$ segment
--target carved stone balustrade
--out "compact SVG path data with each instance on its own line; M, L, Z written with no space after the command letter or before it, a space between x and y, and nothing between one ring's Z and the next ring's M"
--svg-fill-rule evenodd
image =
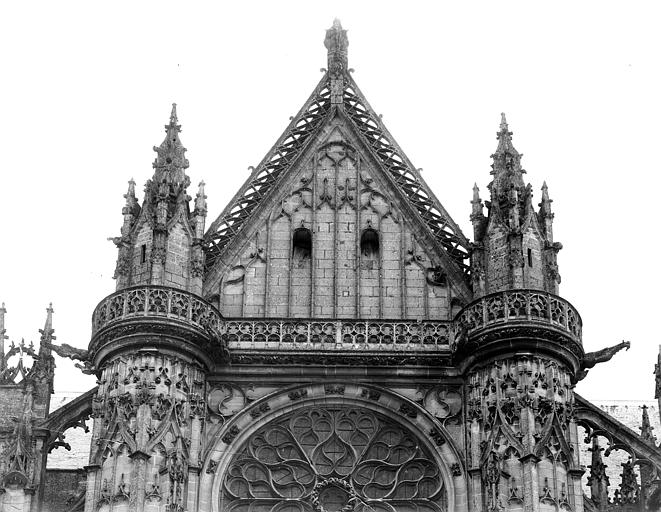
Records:
M390 320L370 321L366 320L274 319L251 320L247 319L226 319L221 330L223 339L227 341L229 348L244 349L305 350L381 350L404 351L428 351L449 350L449 321L427 321L423 322Z
M197 295L178 289L162 286L136 286L119 291L103 299L94 310L92 318L92 338L89 348L97 367L108 354L123 347L127 343L135 344L137 336L143 336L145 345L163 347L173 343L180 347L187 347L192 355L210 365L215 352L222 349L218 335L221 324L221 314L215 307Z
M224 319L221 336L230 352L232 363L249 363L354 364L396 365L405 362L412 364L447 364L451 355L450 342L451 322L447 321L356 320L318 319Z
M452 346L458 359L473 359L478 352L483 355L504 351L519 350L541 351L563 356L566 362L577 371L580 360L584 354L582 346L582 322L578 311L566 300L558 296L540 290L518 289L489 294L469 304L458 313L453 322L453 335Z

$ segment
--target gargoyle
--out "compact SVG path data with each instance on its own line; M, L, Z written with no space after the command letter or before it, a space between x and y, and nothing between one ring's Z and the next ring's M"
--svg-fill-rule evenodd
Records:
M42 341L43 344L61 357L70 359L76 361L81 361L82 364L76 362L75 366L87 375L92 375L96 374L96 369L93 365L89 357L89 350L80 349L64 343L60 345L53 344L46 341Z
M618 352L624 348L629 351L630 345L630 341L623 341L615 346L605 348L601 350L585 354L585 355L581 363L581 367L577 375L577 382L583 379L587 376L588 370L600 363L608 361Z

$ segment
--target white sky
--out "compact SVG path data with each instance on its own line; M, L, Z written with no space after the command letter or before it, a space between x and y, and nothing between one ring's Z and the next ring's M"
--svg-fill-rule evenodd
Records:
M325 31L338 16L349 35L349 63L359 86L399 143L467 236L473 235L469 221L472 184L477 181L484 199L501 111L505 111L538 201L540 185L546 179L556 214L554 233L565 248L560 252L561 292L583 315L585 349L591 351L631 339L631 350L592 370L576 390L591 399L648 399L653 397L653 367L658 349L659 242L656 227L661 131L661 5L657 2L409 2L334 2L4 2L0 8L2 193L1 197L0 298L7 306L6 325L10 339L38 339L48 302L54 302L57 341L85 348L89 340L91 311L114 287L115 247L105 239L119 234L127 179L134 177L140 188L152 174L153 145L161 144L172 101L177 101L193 184L206 180L210 224L248 175L247 167L259 162L310 94L326 66ZM57 360L56 390L87 390L95 379L81 376L68 361Z

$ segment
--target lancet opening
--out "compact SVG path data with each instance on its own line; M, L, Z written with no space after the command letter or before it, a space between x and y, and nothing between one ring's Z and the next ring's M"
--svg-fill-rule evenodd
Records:
M292 244L293 248L293 259L296 261L300 261L311 258L312 246L312 234L310 230L306 228L299 228L294 231Z

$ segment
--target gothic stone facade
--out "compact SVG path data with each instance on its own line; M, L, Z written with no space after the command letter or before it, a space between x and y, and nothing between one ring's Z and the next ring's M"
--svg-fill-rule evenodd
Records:
M328 69L306 104L219 217L207 228L204 184L189 198L188 163L174 106L141 203L130 181L118 245L117 292L101 300L93 315L92 336L88 351L53 343L50 311L33 369L10 367L3 357L2 422L0 434L2 493L0 511L81 510L88 512L160 511L249 512L383 512L656 510L661 453L646 429L640 437L574 393L573 387L593 365L607 360L625 344L591 354L582 351L580 313L559 295L558 244L553 238L551 201L545 184L537 210L506 120L502 116L485 207L475 186L472 204L473 242L468 241L374 113L348 71L346 32L337 21L327 32ZM93 419L91 452L81 493L61 504L43 490L57 477L44 471L47 451L65 443L62 432L89 416ZM53 364L52 352L79 360L82 371L98 375L98 387L48 416ZM604 459L613 449L626 452L620 488L609 492ZM578 460L582 443L591 443L592 460ZM589 462L588 494L584 493L584 463ZM57 482L78 477L59 474Z

